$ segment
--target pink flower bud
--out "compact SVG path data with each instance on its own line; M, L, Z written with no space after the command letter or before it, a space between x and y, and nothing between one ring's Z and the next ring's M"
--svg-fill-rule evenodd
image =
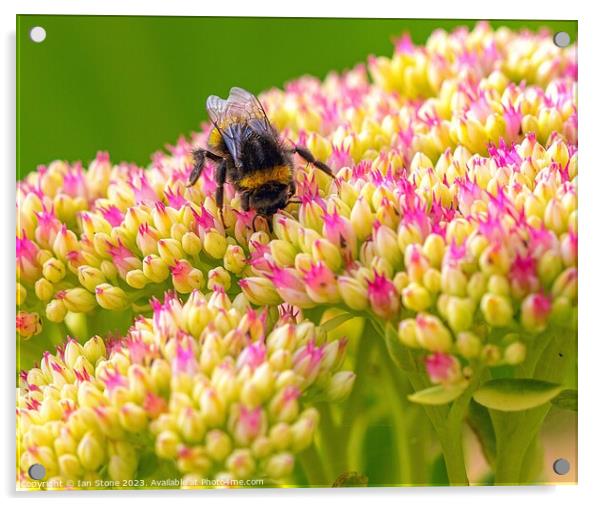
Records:
M398 313L400 305L399 296L392 282L385 277L375 273L373 281L368 281L368 298L370 302L372 310L379 316L386 319L394 318Z
M425 357L425 366L431 382L438 384L449 384L458 381L461 377L460 363L454 356L443 353L436 353Z

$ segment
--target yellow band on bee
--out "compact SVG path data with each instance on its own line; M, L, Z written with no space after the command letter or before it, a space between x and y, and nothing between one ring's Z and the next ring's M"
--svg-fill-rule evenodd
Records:
M239 180L238 185L245 188L256 188L268 182L274 181L289 184L291 175L290 167L286 165L281 165L270 168L261 169Z
M223 143L221 135L218 130L217 128L213 128L210 133L208 140L208 146L209 146L215 150L221 149Z

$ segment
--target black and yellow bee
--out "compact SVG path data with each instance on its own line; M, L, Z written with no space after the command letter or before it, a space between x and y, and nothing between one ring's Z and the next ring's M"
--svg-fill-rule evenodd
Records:
M259 100L251 93L241 88L233 87L226 101L214 95L208 97L206 104L207 111L213 126L207 142L208 149L197 149L193 151L194 165L189 178L189 187L199 179L207 159L216 162L215 176L217 185L216 202L221 214L223 209L224 183L231 182L241 199L241 206L244 211L255 210L258 216L264 216L271 230L271 216L288 205L296 192L293 158L295 153L328 175L334 177L330 168L325 164L315 159L310 151L300 146L286 147L275 128L271 124Z

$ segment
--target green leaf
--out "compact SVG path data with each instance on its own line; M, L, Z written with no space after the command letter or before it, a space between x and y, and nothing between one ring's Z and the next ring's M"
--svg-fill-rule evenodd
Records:
M416 403L426 405L440 405L449 403L459 397L467 387L468 383L464 382L459 384L445 386L439 385L416 392L408 396L409 400Z
M496 450L496 437L490 413L488 409L471 399L468 407L467 422L474 432L481 446L484 455L487 461L492 468L495 462Z
M138 467L137 478L146 478L152 475L158 466L158 459L156 455L152 452L148 452L143 454Z
M568 389L561 392L551 401L553 405L557 406L558 408L575 411L578 411L578 397L577 390L572 389Z
M333 330L342 324L351 319L355 317L355 315L348 313L344 313L330 319L324 323L320 325L321 330L328 332Z
M431 477L430 484L440 486L448 486L450 484L444 458L441 453L434 461L432 466L431 473Z
M485 407L502 411L520 411L530 409L541 405L551 400L559 394L563 387L557 384L539 380L523 378L504 378L491 380L486 383L474 393L474 400Z
M409 372L415 372L415 367L412 358L410 350L406 348L400 343L397 332L391 323L387 323L385 330L385 340L387 349L395 364L402 369Z

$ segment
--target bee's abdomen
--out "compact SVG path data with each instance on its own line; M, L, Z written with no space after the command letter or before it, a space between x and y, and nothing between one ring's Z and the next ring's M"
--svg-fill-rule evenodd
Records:
M242 166L249 170L258 170L286 164L287 161L280 147L274 139L257 136L252 136L241 143L239 157Z
M269 167L265 167L259 170L254 170L249 172L237 181L237 186L241 189L254 189L262 186L267 183L275 182L287 185L291 182L291 170L290 165L285 164Z

